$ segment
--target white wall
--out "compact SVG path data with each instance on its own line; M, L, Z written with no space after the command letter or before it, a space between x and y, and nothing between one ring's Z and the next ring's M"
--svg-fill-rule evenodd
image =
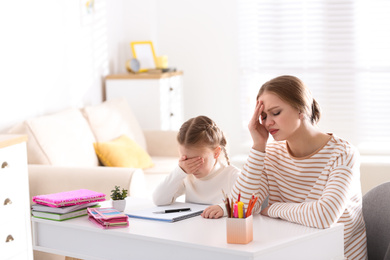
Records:
M158 1L154 0L129 0L123 2L123 41L118 44L117 59L119 67L114 68L116 72L125 73L125 62L132 57L129 43L133 41L152 40L157 56L164 55L168 56L170 67L174 67L184 72L184 117L187 119L201 114L206 115L215 120L227 136L231 155L238 152L240 147L240 131L241 123L239 109L238 69L237 6L237 0L231 0L227 1L219 0L208 1L204 0L195 1L171 0Z
M130 46L130 41L152 40L157 55L169 55L169 65L184 72L184 111L185 119L203 114L213 118L227 135L231 150L236 150L240 141L239 134L240 126L238 76L236 0L193 1L167 0L119 0L113 1L95 0L95 13L88 15L83 4L86 0L73 0L51 1L47 0L33 1L23 0L0 2L0 26L3 39L0 43L0 70L2 77L0 101L1 120L0 125L0 132L5 132L10 126L27 118L50 113L69 107L79 107L90 104L95 104L103 100L104 75L115 73L125 73L125 62L132 57Z
M0 52L1 93L0 98L0 108L1 114L0 131L5 132L14 124L30 117L51 113L70 107L78 107L88 104L94 104L102 101L102 77L108 73L107 18L105 1L95 1L95 13L88 15L81 0L61 1L42 0L38 1L20 1L0 1L0 27L1 31Z
M155 8L155 0L118 0L114 1L109 1L107 5L108 27L108 40L110 63L110 73L127 73L125 67L126 61L132 57L130 42L135 41L150 40L155 42L155 36L156 20L154 12Z
M241 125L239 115L238 62L238 47L236 1L215 0L211 1L203 0L195 1L167 0L157 2L157 48L159 55L168 55L170 65L184 71L184 114L186 119L203 114L213 118L227 136L231 153L238 148L236 144L240 141L239 129Z

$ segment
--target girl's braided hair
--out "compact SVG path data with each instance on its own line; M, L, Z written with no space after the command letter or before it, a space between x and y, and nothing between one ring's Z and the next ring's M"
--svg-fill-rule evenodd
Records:
M180 145L189 146L189 145L200 146L207 146L213 148L220 146L225 156L228 165L230 165L230 161L226 149L227 142L223 133L216 124L215 122L206 116L200 116L189 119L185 122L181 127L177 136L177 139Z

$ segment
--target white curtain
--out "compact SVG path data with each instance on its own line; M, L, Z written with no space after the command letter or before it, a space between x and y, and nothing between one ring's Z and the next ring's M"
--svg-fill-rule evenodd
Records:
M241 98L243 126L243 139L249 141L247 125L253 111L258 90L265 81L277 76L287 74L301 78L309 88L322 109L322 116L319 125L324 132L332 132L358 146L362 154L370 153L374 154L389 153L390 149L390 0L254 0L242 0L238 2L239 22L239 40Z

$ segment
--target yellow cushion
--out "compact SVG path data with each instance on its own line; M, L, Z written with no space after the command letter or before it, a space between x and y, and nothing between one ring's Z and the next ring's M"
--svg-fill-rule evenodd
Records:
M108 166L117 167L140 168L145 169L154 166L153 162L147 152L142 148L134 141L127 136L123 135L111 141L105 142L100 142L94 143L94 147L97 155L103 165Z

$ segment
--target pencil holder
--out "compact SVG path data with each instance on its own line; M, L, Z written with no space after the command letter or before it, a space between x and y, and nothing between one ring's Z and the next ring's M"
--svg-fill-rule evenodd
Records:
M234 244L246 244L252 241L253 239L253 219L252 215L246 218L227 218L226 220L227 242L227 243Z

